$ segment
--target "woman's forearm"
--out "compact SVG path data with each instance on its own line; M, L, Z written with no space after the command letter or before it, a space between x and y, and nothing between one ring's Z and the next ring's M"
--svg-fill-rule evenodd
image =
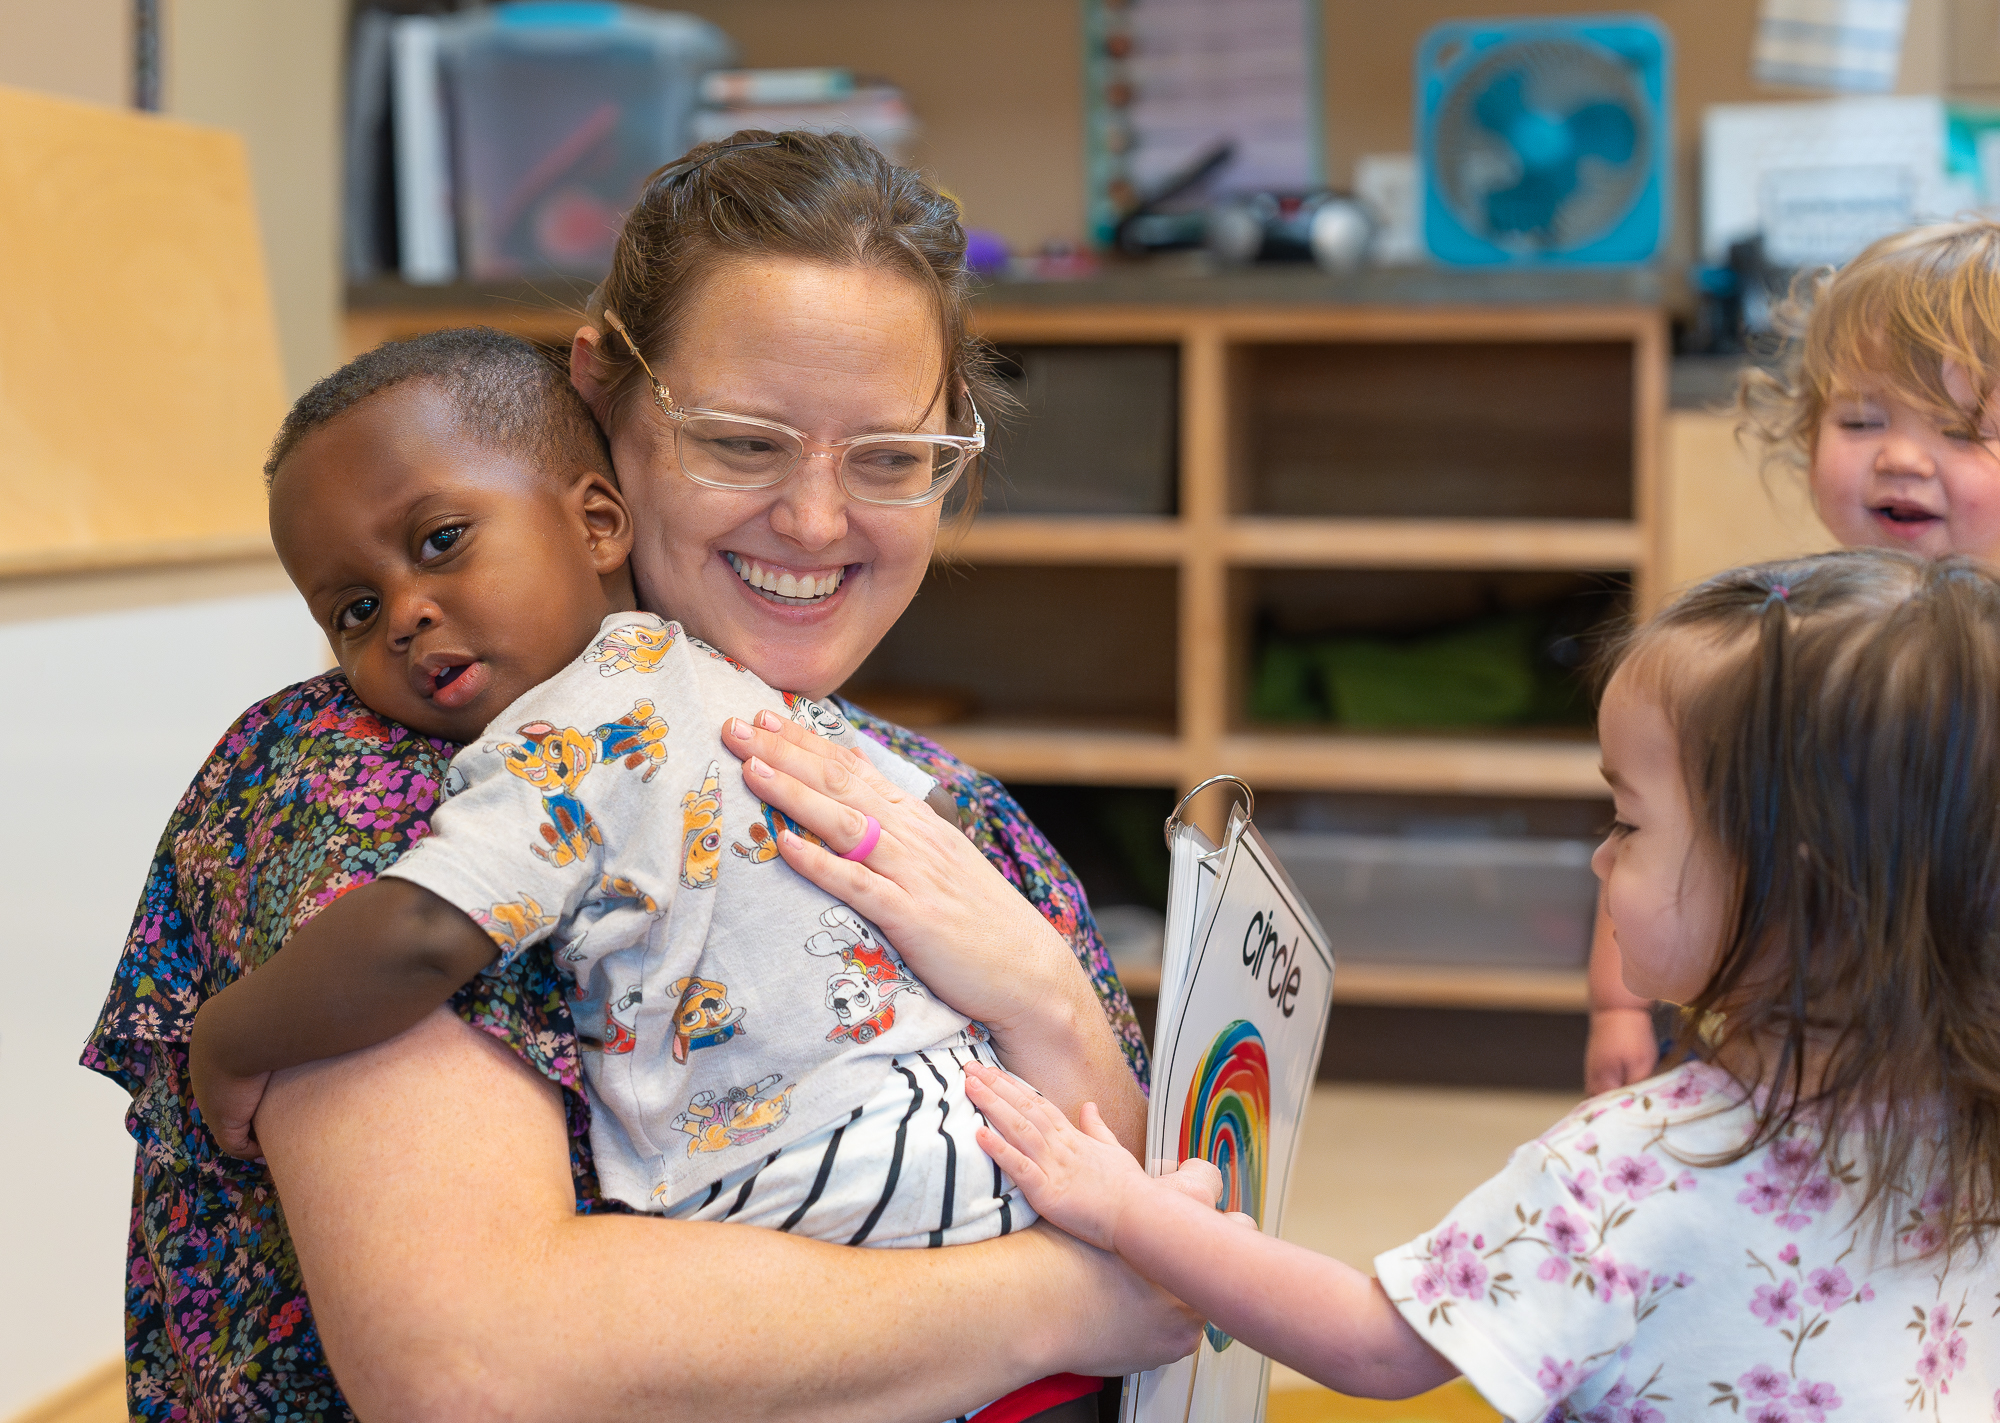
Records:
M994 1031L994 1047L1003 1064L1076 1120L1085 1102L1095 1102L1106 1124L1135 1157L1143 1156L1146 1134L1146 1100L1130 1070L1089 979L1077 968L1073 974L1061 974L1039 1011Z
M440 1011L400 1038L368 1052L300 1069L272 1083L257 1129L279 1186L329 1359L357 1413L375 1423L398 1419L743 1418L935 1422L1053 1371L1116 1373L1164 1361L1192 1347L1193 1318L1109 1258L1043 1229L984 1244L940 1251L850 1250L754 1228L575 1213L559 1094L492 1039Z

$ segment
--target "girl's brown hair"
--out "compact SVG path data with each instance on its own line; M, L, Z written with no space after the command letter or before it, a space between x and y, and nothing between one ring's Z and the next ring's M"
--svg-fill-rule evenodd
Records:
M1730 893L1714 972L1685 1015L1681 1046L1706 1058L1756 1063L1763 1093L1753 1136L1724 1160L1737 1160L1808 1122L1824 1131L1825 1164L1838 1175L1858 1155L1863 1189L1856 1215L1897 1230L1919 1253L1981 1241L2000 1221L2000 715L2000 580L1969 559L1926 560L1867 548L1733 570L1702 583L1630 637L1616 658L1655 691L1677 734L1694 817L1728 869ZM1945 1185L1921 1222L1893 1203L1917 1200L1925 1183Z
M744 130L718 142L703 144L653 174L625 220L614 251L610 273L590 299L587 318L604 334L594 353L605 393L602 411L613 420L647 384L632 347L613 333L620 328L655 363L668 353L692 302L715 267L732 259L783 256L839 267L871 267L901 272L920 287L935 312L940 333L943 377L938 391L954 429L971 429L968 393L990 420L1009 405L985 346L969 332L970 277L964 263L965 236L957 206L912 170L894 165L865 140L850 135ZM983 461L974 460L953 496L967 513L978 508Z
M1777 371L1748 368L1737 384L1738 430L1763 444L1765 462L1809 466L1821 417L1838 389L1870 383L1970 430L1981 429L1987 393L2000 383L2000 222L1980 219L1914 228L1877 240L1843 267L1800 273L1774 315L1784 342ZM1942 383L1946 362L1963 368L1978 402L1969 409L1954 401Z

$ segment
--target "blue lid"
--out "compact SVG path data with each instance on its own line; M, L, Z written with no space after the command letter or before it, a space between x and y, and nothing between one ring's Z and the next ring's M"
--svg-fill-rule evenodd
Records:
M622 7L614 3L603 3L599 0L508 0L494 8L497 24L511 28L611 28L620 24Z

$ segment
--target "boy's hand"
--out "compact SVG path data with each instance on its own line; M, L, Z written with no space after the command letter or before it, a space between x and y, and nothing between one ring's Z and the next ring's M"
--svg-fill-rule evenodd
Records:
M230 1073L217 1063L209 1046L213 1039L203 1031L203 1013L198 1010L190 1037L189 1056L190 1077L200 1116L221 1149L230 1156L246 1160L262 1160L262 1154L254 1136L253 1120L271 1074L264 1072L245 1077Z
M1176 1190L1212 1207L1220 1194L1221 1176L1210 1163L1198 1159L1185 1163L1174 1175L1154 1182L1108 1128L1091 1102L1083 1106L1081 1131L1052 1103L1015 1078L978 1062L968 1066L968 1095L989 1123L976 1134L979 1143L1021 1188L1037 1212L1077 1238L1106 1251L1115 1251L1116 1224L1130 1202L1158 1188Z

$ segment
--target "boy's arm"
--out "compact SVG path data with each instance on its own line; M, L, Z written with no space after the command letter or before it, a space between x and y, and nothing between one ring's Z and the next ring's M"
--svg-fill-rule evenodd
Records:
M259 1155L250 1125L269 1073L369 1047L394 1037L429 1014L496 957L495 943L468 915L429 890L405 880L385 877L346 893L296 932L270 961L207 1000L196 1014L190 1044L190 1075L201 1115L224 1151L243 1158Z
M1448 1381L1460 1372L1403 1318L1376 1280L1338 1261L1263 1234L1204 1203L1179 1179L1196 1174L1215 1183L1214 1168L1198 1160L1159 1180L1149 1178L1089 1105L1084 1108L1082 1130L1026 1085L977 1063L968 1070L968 1092L990 1126L979 1129L978 1140L1045 1218L1101 1249L1112 1250L1138 1272L1259 1352L1343 1393L1370 1398L1405 1398Z

